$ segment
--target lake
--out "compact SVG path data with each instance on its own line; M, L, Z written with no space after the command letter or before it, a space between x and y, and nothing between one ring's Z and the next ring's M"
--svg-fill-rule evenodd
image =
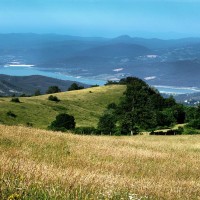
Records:
M28 66L24 67L16 66L18 67L7 67L1 66L0 69L0 74L2 74L14 76L25 76L36 75L40 75L54 78L63 80L67 80L81 82L86 84L93 85L97 84L99 85L103 85L107 82L106 81L100 80L88 79L90 78L77 77L71 76L64 73L58 72L52 69L52 72L50 69L46 69L33 67Z
M33 67L32 67L28 65L26 66L16 66L8 67L0 66L0 74L2 74L14 76L24 76L37 75L41 75L59 79L64 80L68 80L80 82L91 85L95 85L95 84L99 85L103 85L107 82L104 80L99 80L90 78L78 77L72 76L68 74L66 73L68 72L59 72L54 69L49 69ZM182 94L191 93L200 92L200 88L190 87L181 87L167 86L155 85L154 87L159 90L160 93L175 94Z

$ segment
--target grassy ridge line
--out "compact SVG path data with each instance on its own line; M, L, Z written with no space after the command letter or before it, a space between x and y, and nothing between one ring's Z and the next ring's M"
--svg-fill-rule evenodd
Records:
M120 137L98 136L81 136L70 134L65 134L30 128L5 126L0 125L0 171L1 199L6 199L13 196L18 196L22 199L109 199L168 199L198 199L200 195L199 185L200 176L199 172L200 160L200 136L172 136L174 137L150 136Z
M47 100L49 95L45 95L34 97L26 97L20 98L21 103L14 103L10 102L10 98L0 98L0 116L1 114L0 122L9 125L15 125L20 124L33 123L33 126L39 128L46 128L54 120L56 115L63 112L74 115L76 120L77 126L96 126L98 121L99 116L102 114L108 104L113 102L117 103L125 90L125 86L119 85L111 85L109 86L97 87L74 91L58 93L52 95L56 95L61 101L58 103L52 102ZM11 111L18 116L13 118L6 115L7 111Z

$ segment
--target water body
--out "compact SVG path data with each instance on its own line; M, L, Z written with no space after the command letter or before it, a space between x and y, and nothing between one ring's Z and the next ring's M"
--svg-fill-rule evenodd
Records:
M25 76L36 75L40 75L54 78L63 80L67 80L81 82L86 84L93 85L97 84L99 85L103 85L107 82L106 81L100 80L96 80L87 78L70 76L71 75L66 75L66 74L54 71L52 70L51 72L49 69L45 69L33 67L28 66L28 67L21 66L17 66L7 67L2 66L1 68L0 66L0 74L2 74L14 76Z
M175 95L182 94L195 93L200 92L200 88L192 87L182 87L166 86L156 86L158 85L154 86L155 88L159 90L160 93L172 94Z
M91 85L95 85L95 84L99 85L103 85L107 82L103 80L99 80L80 77L76 77L68 75L63 72L59 72L54 69L52 69L52 71L49 69L44 69L40 68L32 67L28 65L26 66L27 65L22 66L18 65L19 66L11 66L7 67L3 66L0 66L0 74L2 74L14 76L24 76L37 75L41 75L50 77L63 80L68 80L80 82ZM191 93L200 92L200 88L190 87L181 87L165 86L155 85L154 87L158 89L160 93L164 93L176 95L177 94L182 94Z

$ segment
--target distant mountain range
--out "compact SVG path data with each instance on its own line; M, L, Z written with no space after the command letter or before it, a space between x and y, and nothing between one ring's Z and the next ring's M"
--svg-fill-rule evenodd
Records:
M136 38L125 35L115 38L87 37L89 38L50 34L0 34L0 66L12 63L31 64L38 68L44 68L54 72L63 72L73 76L80 76L86 78L105 80L117 80L127 76L136 76L147 81L149 84L156 85L183 86L191 86L200 87L200 81L199 77L200 71L200 38L189 38L170 40Z
M40 90L42 94L44 94L50 86L58 86L61 90L62 91L67 91L71 84L75 82L71 81L68 81L60 80L48 77L36 75L30 76L14 76L0 75L0 96L10 96L14 94L17 96L19 96L23 94L29 95L33 95L36 90ZM89 87L88 85L80 83L77 84L84 86L85 87Z

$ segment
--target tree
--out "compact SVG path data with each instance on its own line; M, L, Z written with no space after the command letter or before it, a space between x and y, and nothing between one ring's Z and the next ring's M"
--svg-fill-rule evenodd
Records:
M200 129L200 119L193 119L195 120L191 120L186 126L190 128L199 129Z
M111 114L108 113L104 114L104 115L100 117L98 124L98 131L99 131L104 134L111 134L115 132L116 126L116 124L115 126L116 122L115 117Z
M119 132L124 135L125 134L129 134L133 135L139 133L139 131L144 131L148 130L152 131L158 127L163 127L170 126L174 123L184 123L185 119L185 114L184 107L176 103L175 99L171 96L167 99L163 98L158 91L151 87L146 83L142 80L134 77L126 77L128 78L120 79L119 83L127 86L126 90L118 105L116 107L111 104L107 108L108 111L112 111L115 116L117 120L117 125L119 125Z
M171 94L170 97L165 100L166 107L170 107L169 108L176 105L176 102L173 96Z
M135 135L139 133L139 128L137 124L136 125L134 117L131 112L127 113L126 113L122 119L120 119L120 134L125 135Z
M46 94L58 93L61 92L60 88L57 86L50 86L46 92Z
M173 110L169 108L166 108L168 109L164 109L163 111L158 111L157 114L157 123L158 127L168 127L175 123L176 122L176 118L175 120L173 113Z
M185 110L183 106L184 105L180 105L178 104L172 107L174 118L175 118L177 123L179 124L183 124L185 121L186 115Z
M71 84L71 85L68 89L68 91L77 90L84 89L84 87L82 86L80 86L76 83L75 83Z
M70 130L74 129L76 124L75 121L74 117L71 115L70 115L63 113L64 114L60 114L56 116L56 120L53 121L49 127L51 130L58 131L63 131Z

